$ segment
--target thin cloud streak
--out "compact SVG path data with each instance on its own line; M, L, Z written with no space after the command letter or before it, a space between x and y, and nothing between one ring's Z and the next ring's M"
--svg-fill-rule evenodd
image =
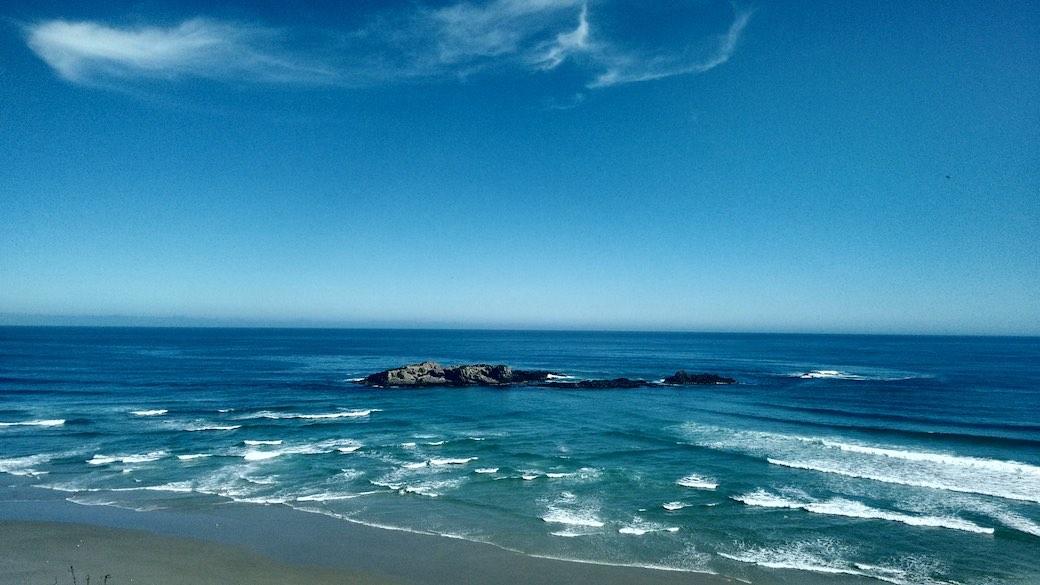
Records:
M602 88L622 84L655 80L678 75L704 73L729 61L735 51L752 14L750 10L737 13L727 32L721 36L717 49L710 57L702 61L688 60L672 57L657 57L650 59L640 59L627 55L616 56L611 67L587 86L591 89Z
M430 11L421 11L435 35L437 56L442 63L454 63L476 58L508 56L523 52L531 38L550 30L557 25L564 11L580 5L577 0L497 0L482 6L463 2Z
M588 19L588 5L584 4L579 15L578 25L573 31L559 34L554 41L546 46L535 56L534 63L540 70L551 70L562 64L570 54L587 50L591 47L589 42L590 30Z
M118 28L92 22L49 21L28 27L27 42L30 48L62 78L75 83L89 84L112 78L120 79L141 78L173 79L185 77L279 83L326 83L338 76L334 70L298 59L278 49L281 33L274 29L221 22L203 18L194 18L172 27Z
M437 8L423 7L378 15L360 30L345 32L317 31L323 42L310 44L310 51L292 52L288 47L307 32L196 18L168 27L118 27L96 22L56 20L45 21L25 27L28 46L64 80L85 85L129 84L137 80L169 80L196 78L227 82L247 82L361 87L418 80L461 78L492 69L548 74L567 62L593 78L584 86L593 89L708 71L727 62L733 56L751 16L751 11L739 11L711 54L683 46L648 57L620 47L619 40L604 37L587 2L576 0L496 0L483 4L461 2Z

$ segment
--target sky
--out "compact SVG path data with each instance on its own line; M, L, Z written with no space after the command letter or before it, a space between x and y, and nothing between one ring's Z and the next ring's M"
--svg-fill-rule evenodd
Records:
M280 3L14 1L0 5L0 323L211 324L993 334L1040 335L1040 4L1034 1L858 2L549 0Z

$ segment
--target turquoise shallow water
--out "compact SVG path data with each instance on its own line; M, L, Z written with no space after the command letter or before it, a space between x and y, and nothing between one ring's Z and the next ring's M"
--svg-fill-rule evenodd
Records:
M74 503L138 509L199 509L233 500L297 508L360 523L487 542L522 553L603 563L651 566L746 578L766 569L793 576L807 570L840 582L854 575L891 583L1035 583L1040 574L1040 339L997 338L439 331L0 328L0 466L4 485L41 487L60 493ZM367 389L350 381L369 372L424 359L453 363L490 362L557 371L576 378L628 376L657 379L679 368L735 376L738 386L595 391L484 388L413 390Z

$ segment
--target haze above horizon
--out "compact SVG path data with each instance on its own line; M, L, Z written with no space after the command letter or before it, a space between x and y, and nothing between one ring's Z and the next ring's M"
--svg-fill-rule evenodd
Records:
M47 0L4 5L0 16L0 324L295 324L333 326L992 334L1040 335L1040 4L961 1L940 5L683 1L637 6L615 0L526 0L315 3L293 8L269 2L232 2L219 7L192 1L85 3Z

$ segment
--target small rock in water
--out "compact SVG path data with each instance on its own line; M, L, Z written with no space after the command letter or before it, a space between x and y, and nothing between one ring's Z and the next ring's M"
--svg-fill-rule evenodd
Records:
M692 374L680 369L674 375L664 378L663 383L671 385L701 385L724 384L735 384L736 380L732 378L720 376L715 374L703 373Z

